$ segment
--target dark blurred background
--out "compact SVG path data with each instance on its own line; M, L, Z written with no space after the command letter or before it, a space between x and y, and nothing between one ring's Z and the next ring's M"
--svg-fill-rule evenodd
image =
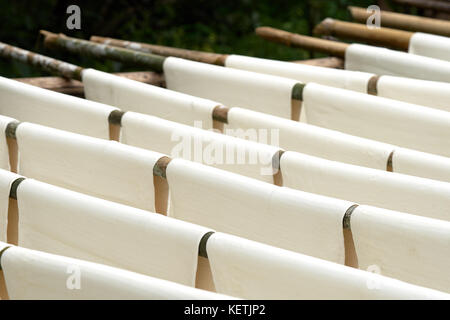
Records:
M86 67L91 67L110 72L137 70L131 66L126 66L110 61L102 61L50 51L44 48L38 37L39 30L44 29L86 39L93 35L98 35L184 48L222 53L231 53L284 60L296 60L320 57L306 51L286 47L263 40L254 35L254 29L259 26L270 26L302 34L310 35L313 27L323 19L329 17L345 20L351 20L347 11L347 5L366 7L372 4L377 4L383 9L416 14L416 9L406 8L393 4L389 1L361 0L211 0L130 0L80 1L68 0L14 1L0 0L0 41L34 51L50 55ZM38 70L21 63L8 61L0 59L0 75L8 77L22 77L46 75ZM81 7L81 30L73 31L67 29L66 22L68 15L65 10L73 3Z

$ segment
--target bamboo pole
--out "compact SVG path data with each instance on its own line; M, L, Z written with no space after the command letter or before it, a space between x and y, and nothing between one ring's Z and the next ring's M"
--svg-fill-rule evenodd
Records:
M165 57L133 50L102 44L75 38L71 38L61 34L57 35L46 31L40 31L45 37L44 42L46 46L62 48L70 52L80 54L87 54L92 55L98 58L107 58L123 62L138 63L145 65L156 71L163 71L163 64ZM292 99L302 101L302 90L305 84L298 83L292 91Z
M143 65L149 67L152 71L159 72L163 72L163 65L165 57L153 54L140 52L132 50L105 45L92 42L80 39L68 37L63 34L55 34L47 31L41 30L41 33L44 37L44 44L49 47L57 47L62 48L70 52L81 55L88 54L96 58L106 58L126 63L129 63L139 65Z
M90 41L102 44L109 45L148 53L152 53L167 56L172 56L205 63L223 66L225 66L225 61L229 55L227 54L221 54L198 51L155 45L112 38L96 36L91 36ZM343 61L335 57L326 57L326 58L292 61L292 62L318 66L334 68L343 68Z
M52 74L72 79L81 80L81 73L83 69L81 67L32 52L0 42L0 56L8 59L12 59L20 61L31 65L36 66Z
M182 58L199 62L223 66L225 65L225 61L228 55L183 49L150 44L123 40L105 37L95 36L91 36L90 41L107 45L129 49L147 53L151 53L161 55L166 57L171 56Z
M345 58L345 52L349 44L333 41L327 40L296 34L289 32L269 27L260 27L255 30L257 35L268 40L284 44L292 47L305 49L318 52L327 53L341 58Z
M326 18L314 28L314 35L322 35L331 36L358 41L362 41L371 44L385 46L390 48L408 51L410 39L413 34L412 32L387 28L368 28L367 25L342 21L329 18Z
M435 11L440 12L450 13L450 3L445 1L427 0L395 0L393 1L404 5L408 5L424 9L430 9Z
M441 20L398 13L385 11L380 11L381 16L380 20L381 26L410 31L415 32L422 32L440 35L450 37L450 21ZM350 6L348 8L354 20L357 22L365 23L372 13L366 10L368 9Z
M0 42L0 57L19 61L39 68L49 73L59 77L18 78L14 80L51 90L74 95L82 95L83 91L83 85L80 81L83 68L79 66L36 53ZM162 75L152 72L126 72L124 73L116 73L116 75L137 81L159 86L163 86L164 80Z

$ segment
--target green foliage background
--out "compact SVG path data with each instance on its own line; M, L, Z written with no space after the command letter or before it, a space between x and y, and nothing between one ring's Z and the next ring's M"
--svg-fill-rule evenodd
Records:
M155 0L139 1L135 0L75 1L42 0L38 1L12 1L0 0L0 41L34 51L39 52L71 62L84 67L92 67L111 72L133 70L133 66L124 66L116 62L94 60L86 57L72 56L43 48L38 35L40 29L44 29L86 39L93 35L100 35L177 47L221 53L231 53L284 60L296 60L317 57L308 52L268 42L255 36L254 29L259 26L270 26L302 34L310 34L313 27L324 18L331 17L346 20L350 18L346 8L350 5L365 7L378 2L371 0L238 0ZM46 75L38 70L22 63L0 60L0 75L8 77L20 77ZM73 32L66 28L66 20L68 16L65 9L71 4L78 4L81 9L81 30Z

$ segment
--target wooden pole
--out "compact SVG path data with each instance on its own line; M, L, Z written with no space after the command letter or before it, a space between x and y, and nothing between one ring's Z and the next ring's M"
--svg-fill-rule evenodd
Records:
M368 28L366 24L361 24L341 21L329 18L327 18L315 27L314 32L315 35L321 35L332 36L340 38L361 41L371 44L385 46L390 48L408 51L410 38L412 37L413 33L408 31L399 30L387 28Z
M445 1L427 0L395 0L393 1L404 5L408 5L420 8L426 9L430 9L435 11L440 12L450 13L450 2Z
M172 56L205 63L224 66L226 58L230 55L226 54L221 54L198 51L155 45L144 43L97 36L91 36L90 41L103 44L149 53L159 54L165 56ZM343 68L343 60L335 57L328 57L324 58L293 61L291 62L317 66L335 68Z
M97 36L91 36L90 41L107 45L129 49L147 53L152 53L167 57L170 56L182 58L199 62L223 66L225 65L225 61L228 55L224 54L220 54L198 51L176 48L137 42Z
M268 40L284 44L288 46L310 50L325 53L342 58L345 58L345 52L349 44L333 41L327 40L296 34L289 32L269 27L260 27L255 30L257 35Z
M445 36L450 37L450 21L436 19L416 16L386 11L381 11L381 26L417 32L422 32ZM368 9L350 6L349 10L354 20L358 22L365 23L372 13L366 10Z
M130 64L143 65L150 68L152 71L159 72L163 72L163 65L165 58L161 56L117 47L100 44L80 39L68 37L63 34L55 34L47 31L41 30L41 33L44 37L44 44L49 47L62 48L70 52L82 55L88 54L89 55L98 58L106 58Z
M83 68L75 65L32 52L0 42L0 56L8 59L12 59L20 61L40 68L52 74L72 79L81 80L81 73Z

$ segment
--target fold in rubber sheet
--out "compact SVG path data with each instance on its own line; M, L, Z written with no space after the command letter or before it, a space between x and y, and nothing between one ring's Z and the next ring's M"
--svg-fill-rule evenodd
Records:
M431 219L403 213L366 206L358 206L351 215L351 228L357 256L360 269L377 271L384 275L414 284L450 293L450 278L448 274L450 267L450 222L435 219Z
M170 90L99 71L92 69L85 69L82 74L86 98L118 107L126 111L132 111L155 116L165 119L190 125L194 125L195 122L201 122L205 128L212 128L212 112L214 108L221 104L216 102L184 94Z
M443 60L450 61L450 38L443 36L441 36L423 33L417 32L419 33L414 33L410 39L408 51L412 54L420 55Z
M127 112L122 118L122 134L121 141L126 144L166 154L174 158L180 158L201 163L254 178L260 180L273 183L273 174L277 172L273 168L273 161L280 149L276 147L232 137L208 130L204 130L154 117L131 112Z
M392 144L403 147L450 157L450 113L440 110L407 103L394 100L316 84L307 84L303 91L304 100L302 105L306 113L306 121L311 124L345 133Z
M417 286L368 272L363 271L304 255L221 233L214 233L207 242L208 257L211 265L214 282L218 292L247 299L389 299L449 299L450 295L437 291Z
M173 90L200 97L217 101L228 107L242 107L291 119L291 111L292 91L297 81L290 79L223 67L185 60L177 58L170 57L165 59L164 64L164 72L167 88Z
M312 82L328 86L365 93L367 93L370 79L376 76L374 73L346 70L315 66L304 64L234 55L229 55L225 63L227 67L294 79L303 83L308 83ZM376 91L378 96L384 97L407 102L446 110L450 112L450 83L444 82L422 80L405 77L399 77L382 75L377 81Z
M103 104L68 95L26 84L6 78L0 77L0 94L1 98L0 107L0 114L14 118L22 122L30 122L68 131L104 139L109 139L109 125L108 118L111 112L117 108Z
M256 131L260 135L266 132L266 143L277 145L286 150L300 152L332 160L379 169L385 170L389 156L395 147L391 145L346 134L312 125L240 108L231 108L228 113L228 124L224 133L235 135L240 132L251 132Z
M109 141L76 134L29 123L23 123L18 126L16 133L19 152L19 172L28 178L32 178L72 190L150 211L155 211L155 200L153 180L153 168L156 162L164 155L159 153L149 151L121 144L115 141Z
M356 91L364 93L367 91L367 86L370 79L374 75L370 73L359 72L314 66L298 63L287 62L275 60L265 59L236 55L229 55L225 62L225 66L231 68L244 70L284 77L297 80L303 83L313 82L344 89Z
M197 289L172 282L135 273L124 270L103 265L51 254L19 247L10 247L2 254L2 265L9 297L13 300L127 300L170 300L197 299L201 300L220 299L231 299L229 297Z
M201 239L210 229L166 217L161 215L96 198L33 180L29 178L20 184L17 192L19 212L19 246L104 264L191 286L195 285L199 244Z
M372 46L356 44L350 44L346 50L345 55L345 69L356 71L360 71L374 73L380 75L389 75L428 80L450 82L450 62L446 61L393 50Z
M377 86L377 95L379 96L402 101L410 103L443 110L446 111L450 111L450 83L446 82L432 81L390 76L382 76L378 79Z
M289 151L295 151L330 160L382 170L388 170L390 165L394 172L402 173L420 177L450 182L450 158L399 147L369 139L362 138L344 133L278 117L240 108L231 108L228 113L228 124L225 129L225 133L242 138L250 138L252 132L264 138L260 142L278 146Z
M363 204L444 220L450 221L450 183L368 168L328 160L293 152L284 152L280 162L284 185L295 189Z
M342 222L345 212L353 203L302 192L272 185L242 176L179 159L170 161L166 172L171 194L170 216L179 219L209 227L215 230L229 233L276 246L333 261L344 264L344 242L342 228Z

